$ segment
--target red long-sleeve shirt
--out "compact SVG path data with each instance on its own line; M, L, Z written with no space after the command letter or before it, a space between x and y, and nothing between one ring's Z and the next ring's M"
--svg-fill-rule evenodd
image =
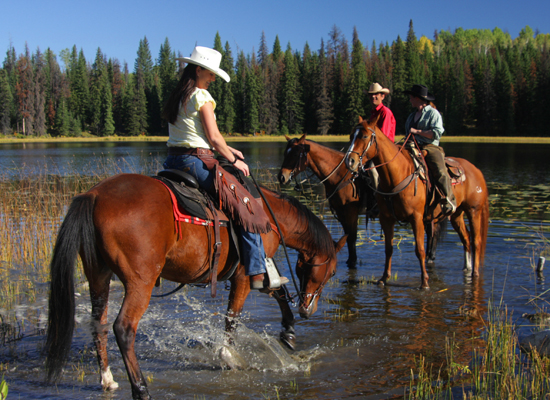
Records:
M395 118L391 110L387 107L381 104L371 111L371 119L376 118L379 114L377 125L382 132L393 142L395 137L396 122Z

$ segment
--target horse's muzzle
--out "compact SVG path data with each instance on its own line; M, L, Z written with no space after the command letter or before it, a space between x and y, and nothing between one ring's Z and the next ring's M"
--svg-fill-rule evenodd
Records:
M356 172L359 170L360 164L359 157L355 154L353 153L348 155L345 162L348 169L352 171L352 172Z

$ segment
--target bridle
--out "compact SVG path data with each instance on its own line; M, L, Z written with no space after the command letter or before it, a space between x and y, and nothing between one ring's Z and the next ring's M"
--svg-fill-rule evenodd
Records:
M324 288L329 279L334 276L336 271L332 271L331 277L329 276L329 270L330 269L326 268L322 283L319 286L313 293L305 293L305 288L302 286L305 284L305 280L302 280L301 284L300 296L304 305L306 299L311 299L308 306L305 309L306 312L310 312L309 311L315 302L315 299L320 296L320 294ZM324 262L316 264L311 263L304 260L302 255L300 253L299 260L303 266L309 266L312 268L319 267L328 264L333 258L329 256Z
M351 142L346 155L346 160L352 153L358 155L360 166L358 169L357 174L366 172L372 169L378 168L391 162L402 152L406 145L401 146L399 150L390 160L371 167L366 167L366 163L369 159L367 158L363 163L363 159L373 143L376 145L376 152L370 159L374 158L379 151L375 130L370 127L365 128L372 132L369 142L361 155L357 152L353 151L359 132L365 127L361 124L357 125ZM415 182L415 194L416 192L416 184L419 173L418 168L389 192L381 192L369 185L369 186L374 192L383 196L394 196L400 193L408 187L411 183ZM411 135L414 137L410 132L405 141L405 144ZM359 139L367 140L365 136L363 136Z
M289 176L289 180L290 180L301 172L305 171L307 167L308 163L307 156L309 149L307 149L305 144L298 144L292 147L287 150L289 153L293 148L298 147L300 152L297 160L294 167L291 171Z
M369 170L377 167L365 168L367 159L363 163L363 160L372 145L374 144L376 148L375 156L378 152L378 144L376 138L376 134L375 130L369 127L367 129L371 131L370 140L361 154L353 150L359 134L363 127L362 125L358 125L355 129L352 140L346 153L345 159L347 160L351 154L356 154L359 156L360 172L365 172ZM367 139L363 136L359 139L365 140Z
M299 182L296 178L297 175L302 172L305 171L308 165L308 161L309 145L303 144L298 144L287 149L287 154L294 148L298 147L300 152L297 160L294 167L291 171L289 175L289 180L295 179L298 186L306 180ZM349 183L345 179L349 171L349 169L336 186L333 192L324 199L319 201L313 201L316 202L323 202L328 201L332 197L341 189ZM331 172L323 179L318 184L324 184L340 167L346 159L346 154Z

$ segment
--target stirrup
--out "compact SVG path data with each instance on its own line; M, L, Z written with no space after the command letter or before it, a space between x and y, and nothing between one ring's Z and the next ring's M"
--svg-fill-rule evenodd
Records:
M276 267L274 260L271 258L265 258L266 265L266 269L269 282L267 287L270 289L278 289L283 285L289 282L288 278L280 276Z

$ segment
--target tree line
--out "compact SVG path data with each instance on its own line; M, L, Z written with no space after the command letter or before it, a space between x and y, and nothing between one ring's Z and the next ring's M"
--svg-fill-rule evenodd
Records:
M435 31L433 40L423 36L417 40L411 19L406 40L399 37L391 43L363 45L354 27L351 45L338 27L331 28L326 43L322 38L319 50L312 50L307 42L302 51L293 50L289 42L284 51L277 36L270 49L262 32L257 53L246 54L241 50L235 57L227 41L224 47L218 33L212 46L223 54L221 67L231 76L228 84L219 79L210 85L209 91L217 102L216 112L219 128L224 133L307 134L348 134L358 116L369 117L371 107L366 91L371 83L378 82L392 91L386 101L397 119L397 134L403 134L404 122L411 109L405 90L416 83L425 84L436 97L436 105L442 114L447 134L454 135L476 134L486 136L549 136L550 114L546 109L546 101L550 92L550 34L536 33L527 25L515 39L498 28L486 30ZM99 136L120 135L130 136L167 134L167 124L161 117L162 107L185 65L177 60L167 37L161 46L157 58L153 60L146 36L139 44L133 71L114 58L108 58L98 47L94 60L90 63L76 45L55 55L49 48L43 53L38 49L32 54L27 47L19 56L11 45L8 50L0 72L0 133L5 135L62 136L78 136L86 132Z

